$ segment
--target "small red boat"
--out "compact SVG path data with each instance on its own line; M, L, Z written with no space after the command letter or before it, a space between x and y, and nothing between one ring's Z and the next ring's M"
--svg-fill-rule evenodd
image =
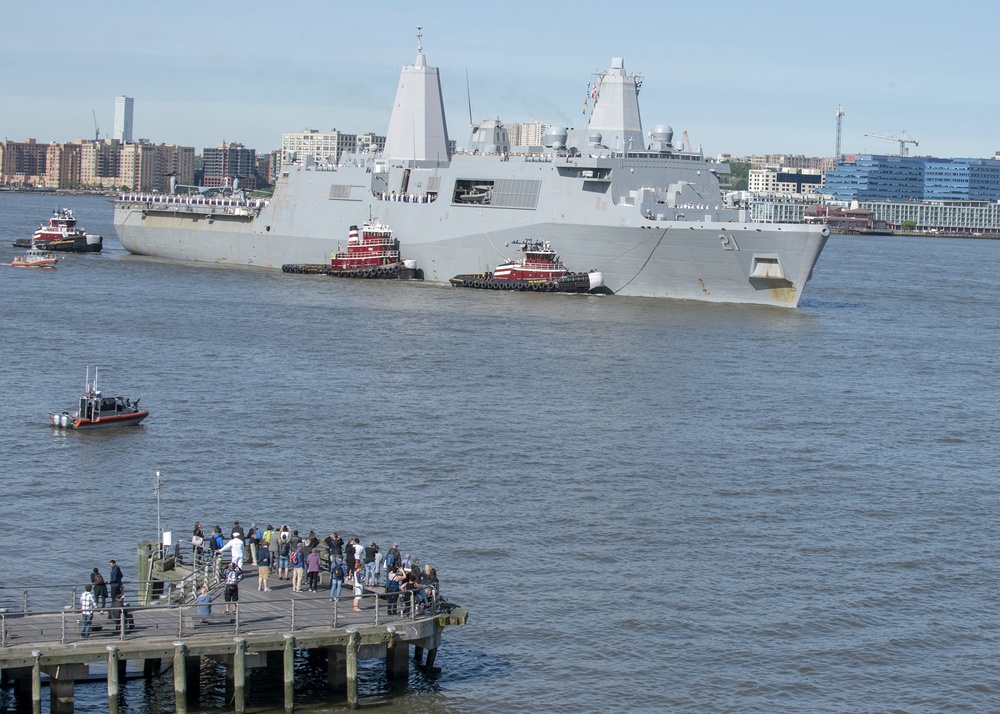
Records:
M584 273L574 273L569 271L549 243L530 239L512 242L522 246L522 256L501 265L491 273L458 275L450 279L451 284L457 287L469 287L482 289L582 293L608 292L604 287L602 273L595 271Z
M86 392L80 399L78 411L74 413L64 412L50 415L50 422L53 427L86 430L137 425L149 416L149 411L138 409L139 399L134 400L119 396L105 396L97 389L97 369L96 367L94 381L90 383L88 366Z
M42 225L33 235L30 239L19 239L13 243L13 247L38 247L43 249L67 252L101 252L103 238L98 235L88 234L83 230L77 227L77 221L70 209L62 208L55 210L47 225Z

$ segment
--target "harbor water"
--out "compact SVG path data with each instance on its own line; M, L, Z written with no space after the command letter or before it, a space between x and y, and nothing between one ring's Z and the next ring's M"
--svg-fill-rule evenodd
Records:
M361 705L382 711L983 712L1000 710L1000 611L997 548L1000 295L994 269L1000 244L984 240L832 237L797 310L632 298L459 290L440 286L294 275L250 267L184 264L127 254L114 236L107 199L2 193L0 200L3 401L0 585L86 581L90 570L116 557L134 584L136 542L165 529L186 540L193 524L285 523L326 536L333 530L399 547L438 568L443 594L470 610L469 625L446 629L434 677L412 670L406 686L390 685L374 662L361 668ZM73 209L83 229L106 237L101 255L64 254L56 271L8 268L15 238L26 237L60 205ZM102 391L140 399L152 414L141 427L93 433L52 431L47 414L75 407L89 366L99 365ZM126 685L125 711L147 714L171 709L172 679ZM306 678L301 700L313 711L341 711L346 701ZM77 711L105 711L105 688L98 684L77 686ZM282 703L251 681L248 700L256 711L272 711ZM13 710L12 693L4 691L0 710ZM159 503L153 489L157 470L163 485ZM224 705L209 685L208 704Z

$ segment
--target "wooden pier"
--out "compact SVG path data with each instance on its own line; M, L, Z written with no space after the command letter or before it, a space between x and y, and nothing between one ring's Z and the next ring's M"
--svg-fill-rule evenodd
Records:
M319 592L292 592L291 582L271 577L269 593L258 590L256 568L248 566L241 584L237 611L226 615L214 563L185 574L180 568L163 570L170 563L151 556L152 544L140 545L140 573L144 565L154 577L137 584L148 604L128 608L135 625L132 629L120 614L118 623L95 613L94 630L87 638L80 633L80 612L69 605L84 588L66 594L63 609L8 611L0 613L0 670L5 681L13 682L17 699L30 697L33 712L41 712L42 673L48 676L51 712L73 712L75 681L89 679L91 663L107 663L108 712L118 712L119 690L128 661L141 666L145 677L159 674L162 663L172 662L176 711L184 714L199 695L200 657L208 657L224 665L235 712L245 712L247 670L261 667L280 668L283 673L285 711L294 710L294 662L296 650L326 653L329 690L346 693L348 707L358 707L358 661L365 659L384 659L388 678L407 678L411 657L420 666L432 669L445 627L465 624L467 611L437 597L426 610L409 599L390 606L380 588L366 588L361 612L355 612L349 584L337 602L330 602L328 574ZM207 580L215 596L210 617L200 616L192 594Z

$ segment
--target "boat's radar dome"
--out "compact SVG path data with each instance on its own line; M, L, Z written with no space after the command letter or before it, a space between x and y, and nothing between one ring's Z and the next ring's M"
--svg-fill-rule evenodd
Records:
M650 149L654 151L668 151L671 147L673 132L672 128L666 124L656 124L650 133L651 144Z
M668 142L672 142L673 130L668 124L657 124L652 128L651 137L654 139L663 139Z
M601 146L602 138L602 134L599 132L590 132L587 137L588 145L593 146Z
M563 127L550 127L543 132L543 145L548 148L561 148L565 147L568 139L568 131Z

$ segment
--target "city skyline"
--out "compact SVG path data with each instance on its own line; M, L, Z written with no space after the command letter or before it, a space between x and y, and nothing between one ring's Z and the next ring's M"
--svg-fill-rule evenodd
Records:
M234 13L221 6L197 6L197 23L180 5L173 14L136 5L125 15L103 0L87 5L107 40L81 54L70 42L36 53L37 34L54 16L71 16L78 6L56 0L43 8L15 5L5 9L12 26L24 28L3 45L0 101L6 108L0 126L4 139L61 142L93 137L95 115L103 138L112 134L114 97L134 97L134 138L204 148L229 140L264 152L280 147L282 133L308 129L385 133L401 67L416 57L416 26L423 26L423 47L428 63L440 68L450 137L462 148L469 140L468 74L473 120L496 119L511 123L535 121L578 127L586 122L583 103L596 71L607 70L612 57L624 57L626 70L643 75L640 99L644 133L660 122L671 125L678 141L684 132L709 155L779 153L833 156L837 105L844 106L842 152L898 154L898 143L865 134L907 135L921 143L909 147L911 155L992 157L1000 142L991 122L999 103L984 82L1000 65L987 43L974 40L973 27L990 27L1000 10L981 1L937 13L919 13L901 2L839 4L835 12L819 6L780 1L750 6L726 0L713 5L711 15L649 4L622 14L599 2L557 3L543 9L518 0L505 4L506 28L472 20L465 5L442 3L428 8L399 3L369 30L365 6L353 2L337 6L335 29L323 30L322 18L333 19L330 6L310 0L276 24L275 7L251 0ZM948 51L962 40L961 52ZM206 32L216 25L226 32Z

